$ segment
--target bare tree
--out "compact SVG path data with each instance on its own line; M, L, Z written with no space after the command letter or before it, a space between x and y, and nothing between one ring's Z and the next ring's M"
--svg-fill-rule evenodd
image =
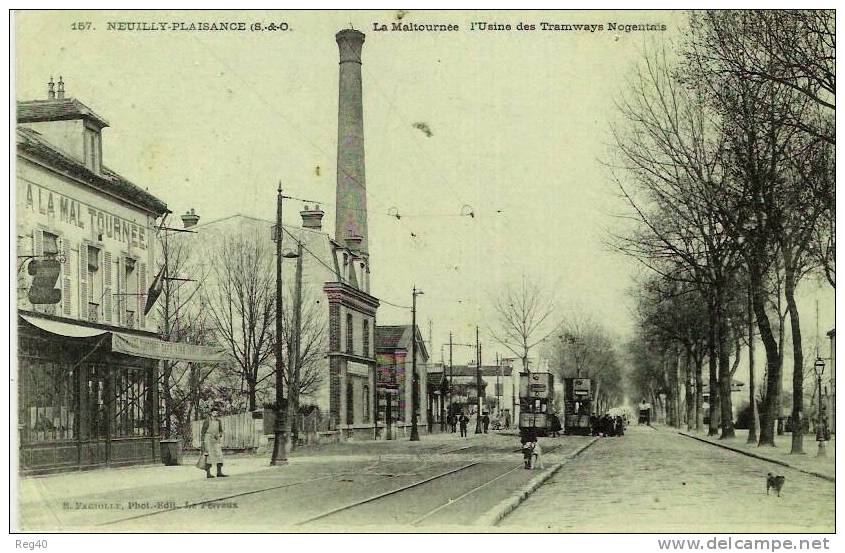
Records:
M156 304L155 314L159 335L166 341L206 344L211 337L204 311L198 307L199 291L205 279L206 271L202 266L191 259L191 249L187 237L179 235L173 236L165 229L160 232L158 237L161 254L156 273L163 275L161 294ZM174 423L182 427L191 417L192 397L194 408L197 404L196 394L185 394L181 389L185 377L190 371L189 364L165 359L162 363L161 393L164 404L163 431L165 437L170 437L174 429ZM196 376L189 381L200 383Z
M554 318L556 308L553 295L545 291L536 283L523 276L519 285L509 285L497 297L494 302L496 317L496 327L490 330L492 337L522 360L523 372L528 372L528 360L530 350L554 333L560 326L560 322Z
M785 88L801 99L797 105L805 106L809 103L813 109L809 110L804 107L794 110L778 105L778 111L784 123L831 145L835 144L835 127L833 121L835 114L835 10L759 10L727 11L713 10L692 13L691 23L696 32L695 42L697 54L717 63L719 81L742 80L754 86L762 84L768 87ZM761 112L767 110L767 98L762 97L758 106Z
M207 284L203 288L203 302L217 338L234 360L236 369L246 388L248 399L248 408L251 412L257 408L256 393L258 384L263 380L261 372L267 370L268 361L273 355L275 317L275 299L273 254L269 244L259 236L241 233L224 236L208 255L209 275Z
M718 212L710 206L721 192L730 176L726 160L726 138L708 114L705 99L688 86L663 49L646 56L630 87L628 96L617 104L628 125L612 129L618 160L610 164L613 176L637 226L635 230L615 237L615 246L624 253L631 255L665 278L697 286L707 301L709 378L711 395L709 434L717 433L717 420L721 419L722 438L734 436L730 391L729 328L726 310L728 290L741 261L731 236L726 233Z
M828 158L832 142L816 129L794 123L817 119L819 109L832 108L792 80L789 74L791 61L778 53L796 49L807 36L791 37L768 34L758 41L757 12L706 12L694 21L689 55L691 79L707 98L714 115L728 140L730 178L722 194L716 196L711 207L719 213L727 234L735 237L748 267L755 315L767 355L767 381L766 403L761 418L760 444L772 445L778 381L782 356L774 340L766 313L763 280L774 258L780 258L784 273L784 292L791 323L793 350L793 420L799 421L803 410L803 359L799 315L795 301L795 290L802 277L814 267L813 240L824 212L833 207L822 202L833 180ZM792 435L792 453L802 453L800 423ZM748 74L756 76L760 67L766 68L768 77L760 79L747 78ZM724 33L734 34L736 39L726 40ZM769 78L774 75L788 75L783 79ZM829 49L828 57L836 55Z

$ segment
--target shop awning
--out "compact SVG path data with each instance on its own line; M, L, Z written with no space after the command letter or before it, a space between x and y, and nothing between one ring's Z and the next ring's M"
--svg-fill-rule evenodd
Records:
M67 337L84 338L102 335L109 332L106 330L94 328L57 321L24 315L20 316L29 323L47 332Z
M226 355L217 348L213 347L177 342L169 342L150 337L146 337L115 332L112 336L112 351L147 358L182 361L205 362L226 360Z
M164 341L157 338L112 331L27 315L20 314L21 318L30 324L47 332L62 336L76 338L85 338L107 334L111 334L111 349L115 352L146 358L194 362L217 362L226 360L227 356L216 347Z

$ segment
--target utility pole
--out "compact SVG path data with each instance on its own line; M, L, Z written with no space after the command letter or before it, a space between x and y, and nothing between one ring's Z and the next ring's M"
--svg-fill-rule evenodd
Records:
M284 372L283 349L283 317L282 258L282 239L283 235L282 216L282 209L283 199L280 181L277 192L276 237L276 325L275 348L275 378L276 382L275 405L274 444L270 465L286 464L286 434L282 406L283 400Z
M297 243L297 252L293 327L294 333L292 338L293 362L292 374L289 380L287 417L290 425L291 446L295 448L298 435L298 409L299 389L301 365L301 307L303 259L303 249L302 242Z
M479 434L482 433L481 423L482 409L482 403L481 390L482 386L481 371L481 355L479 337L479 329L476 325L476 375L477 397L477 408L475 434Z
M412 345L411 349L412 357L412 423L410 441L420 441L418 429L419 381L417 371L417 351L416 328L416 299L417 295L421 295L423 291L418 291L414 285L412 292L412 320L411 337Z
M453 414L452 399L452 393L453 371L453 356L452 358L453 350L453 344L452 331L449 334L449 380L448 384L449 386L448 392L449 412L450 415Z

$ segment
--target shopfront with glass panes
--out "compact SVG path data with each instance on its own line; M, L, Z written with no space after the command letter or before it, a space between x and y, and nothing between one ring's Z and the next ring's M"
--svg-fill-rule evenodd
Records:
M157 360L118 353L111 350L111 333L88 337L63 337L21 322L18 329L19 339L18 400L19 461L21 473L33 473L67 469L125 465L156 461L159 456L157 413L151 406L157 405L155 380Z

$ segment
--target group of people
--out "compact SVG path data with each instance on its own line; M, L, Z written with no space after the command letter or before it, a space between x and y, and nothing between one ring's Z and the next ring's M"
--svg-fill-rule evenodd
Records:
M592 436L601 436L608 437L623 436L626 424L623 416L613 416L608 413L600 417L596 415L590 415L591 433Z
M465 412L461 412L459 413L452 413L447 416L447 423L449 426L452 433L455 433L458 427L460 428L460 433L461 437L467 437L467 427L470 420ZM489 430L491 421L489 414L484 411L480 419L482 432L486 434Z

